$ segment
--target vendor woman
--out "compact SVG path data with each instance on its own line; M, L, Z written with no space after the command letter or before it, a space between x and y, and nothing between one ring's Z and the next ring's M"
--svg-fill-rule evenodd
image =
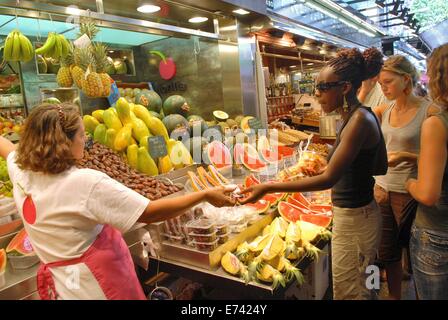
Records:
M218 207L234 204L224 188L217 188L173 198L151 201L101 172L89 169L79 169L75 167L75 162L83 157L85 140L84 126L76 106L65 104L44 104L34 108L25 122L21 140L16 151L14 144L0 136L0 156L6 159L10 178L14 186L14 198L32 245L41 262L37 277L39 294L42 299L146 299L136 275L131 255L122 235L137 222L150 223L173 218L181 214L191 207L205 200Z

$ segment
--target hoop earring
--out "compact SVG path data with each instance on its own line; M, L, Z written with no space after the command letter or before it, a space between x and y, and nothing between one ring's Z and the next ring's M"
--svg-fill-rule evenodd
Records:
M343 105L342 107L344 112L348 112L349 110L349 108L345 95L343 97Z

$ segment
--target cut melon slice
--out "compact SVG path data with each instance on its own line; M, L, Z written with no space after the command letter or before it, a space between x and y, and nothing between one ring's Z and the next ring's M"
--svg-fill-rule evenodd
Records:
M269 201L262 199L260 199L260 200L254 203L248 203L243 206L249 207L255 210L256 213L261 214L265 213L270 207L271 205Z
M254 171L260 171L266 169L267 166L266 163L259 158L258 153L254 147L249 144L243 144L244 149L241 160L243 165L249 170Z
M266 162L273 163L277 162L282 159L282 155L278 153L278 148L271 148L267 137L265 136L260 136L258 140L257 147L259 153L262 159Z
M25 230L26 229L23 229L11 240L6 249L6 253L13 255L30 255L34 253L34 251L28 236Z
M194 191L199 191L204 190L207 188L196 175L192 171L188 171L188 175L191 183L191 185Z
M208 168L210 173L213 178L221 183L221 185L225 185L230 183L230 181L220 173L218 169L216 169L213 165L209 165Z
M244 185L247 188L254 185L260 184L260 181L252 174L245 178Z
M294 154L294 149L290 147L278 145L277 148L278 152L282 157L286 157L293 156Z
M0 249L0 274L4 273L6 268L7 258L7 257L6 253L4 249Z
M214 165L218 169L230 166L232 163L232 158L229 150L222 142L215 140L208 144L206 148L206 159L208 163Z
M302 209L282 200L278 205L278 210L280 214L283 218L289 222L295 222L300 220L300 216L306 214Z
M293 198L298 201L302 203L302 204L308 208L312 207L310 202L302 193L298 192L292 194L292 198Z
M207 186L208 185L215 187L221 186L220 182L216 180L202 167L198 167L197 169L197 173L202 183Z
M303 221L325 228L327 228L330 224L332 220L332 218L328 216L324 215L308 214L301 214L300 216L300 220Z

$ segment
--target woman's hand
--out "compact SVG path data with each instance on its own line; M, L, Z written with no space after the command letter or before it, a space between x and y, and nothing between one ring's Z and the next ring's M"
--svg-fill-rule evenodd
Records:
M239 200L240 204L253 203L257 201L263 197L267 192L268 194L268 189L266 184L258 184L242 190L241 189L240 194L246 194L250 193L250 195L246 198L240 201Z
M234 206L236 204L236 200L230 197L230 192L231 192L235 189L223 187L215 187L217 188L210 189L205 191L205 200L211 204L216 207L230 206Z

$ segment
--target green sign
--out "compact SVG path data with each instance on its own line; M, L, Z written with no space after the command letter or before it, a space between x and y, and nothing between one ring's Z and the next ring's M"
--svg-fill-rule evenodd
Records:
M248 120L248 124L250 128L255 130L264 129L259 119L255 118L252 118Z
M151 157L155 160L156 159L161 158L167 155L168 153L166 143L163 137L161 136L156 136L152 137L148 137L148 146Z

